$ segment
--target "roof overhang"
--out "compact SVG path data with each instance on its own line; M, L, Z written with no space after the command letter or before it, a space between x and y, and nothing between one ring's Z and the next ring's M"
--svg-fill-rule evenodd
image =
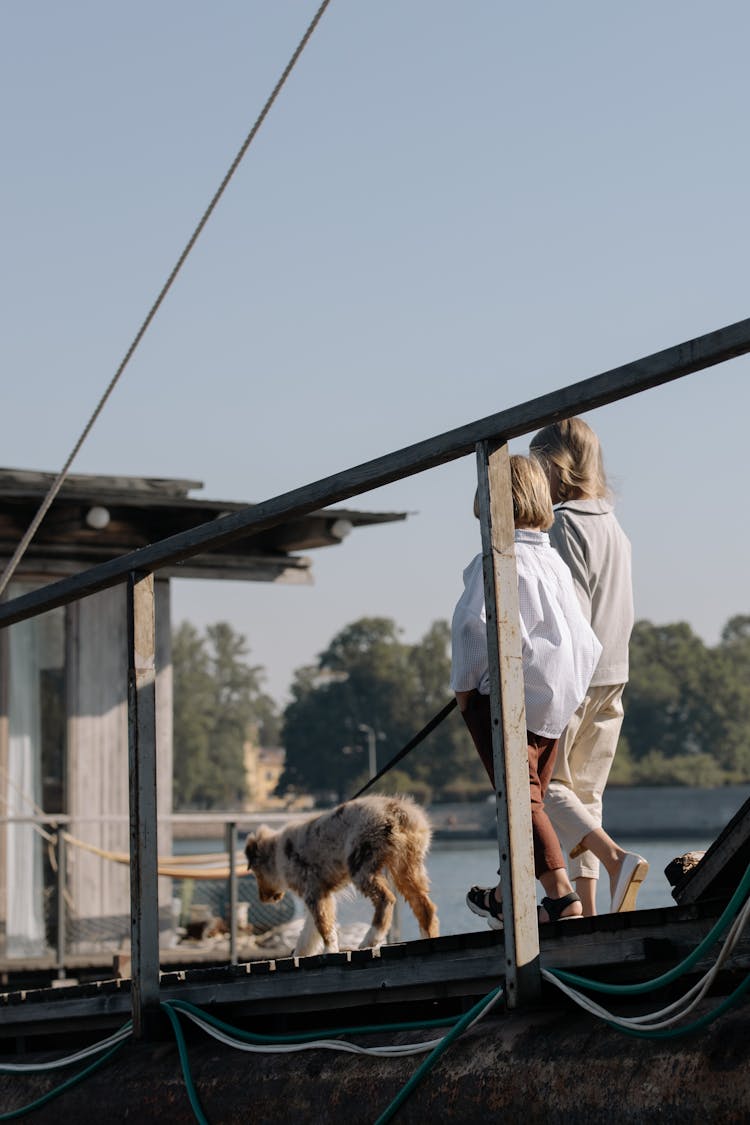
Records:
M15 574L69 575L252 505L234 501L208 500L188 495L204 486L201 482L183 479L124 477L69 474L28 547ZM310 583L312 560L300 552L338 545L353 529L404 520L405 512L372 512L343 508L329 508L296 518L192 558L176 566L160 570L160 576L262 581L286 583ZM0 468L0 558L9 559L27 530L56 477L52 473Z

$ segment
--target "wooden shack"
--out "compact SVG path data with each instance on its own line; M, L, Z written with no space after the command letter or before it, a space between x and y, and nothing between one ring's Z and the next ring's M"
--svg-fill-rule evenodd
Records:
M105 942L118 949L130 934L129 867L101 856L129 852L125 586L120 584L1 631L0 640L0 815L20 819L60 813L70 838L65 860L67 948L82 955ZM208 500L191 495L203 486L193 480L69 475L29 546L5 595L12 598L232 512L248 508L248 504ZM204 552L179 565L158 571L155 584L156 615L159 850L163 855L171 849L172 773L172 701L170 584L177 577L292 583L311 583L312 560L302 552L339 544L352 529L406 518L404 514L328 509L289 519L271 529ZM48 827L29 821L4 824L0 852L0 958L31 964L47 957L55 944L55 855L45 847ZM55 478L44 472L0 469L0 562L5 568ZM171 880L161 879L159 899L163 927L171 924Z

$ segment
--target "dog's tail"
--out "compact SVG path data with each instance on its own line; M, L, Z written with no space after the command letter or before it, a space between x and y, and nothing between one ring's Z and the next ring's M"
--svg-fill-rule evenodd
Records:
M432 829L430 821L424 809L412 797L399 795L390 799L386 807L389 818L394 830L397 834L407 838L412 847L416 848L423 857L429 849L432 837Z

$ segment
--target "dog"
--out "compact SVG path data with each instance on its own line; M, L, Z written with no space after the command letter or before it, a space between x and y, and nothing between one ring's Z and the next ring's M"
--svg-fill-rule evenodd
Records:
M378 947L385 940L392 921L395 897L385 877L386 871L413 911L423 938L439 936L437 909L429 896L429 878L424 863L431 839L431 827L425 812L411 798L400 796L366 796L343 803L334 809L274 831L263 824L247 837L245 847L248 869L254 872L261 902L278 902L289 889L303 900L307 916L293 953L297 956L309 956L323 940L324 952L339 952L334 893L352 883L373 905L374 915L360 948Z

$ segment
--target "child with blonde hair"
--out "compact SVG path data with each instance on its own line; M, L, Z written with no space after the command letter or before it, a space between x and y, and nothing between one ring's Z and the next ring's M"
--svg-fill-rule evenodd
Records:
M538 458L547 475L552 499L556 506L549 540L570 570L581 607L603 648L585 698L564 731L547 796L547 811L570 860L570 872L587 916L596 914L596 892L600 859L610 876L610 912L634 909L638 889L649 868L645 858L620 847L602 828L602 798L615 753L623 717L622 696L628 677L628 647L634 619L630 543L616 519L607 484L599 438L583 419L575 417L546 426L532 438L530 450L533 457Z
M581 610L568 569L551 546L546 531L555 520L544 469L533 459L517 455L510 457L526 717L532 829L535 873L544 890L540 921L581 915L580 897L572 888L558 839L545 810L545 794L554 766L559 736L584 697L602 649ZM464 571L464 591L456 606L452 621L452 685L463 717L493 786L494 782L486 624L482 559L479 553ZM498 930L504 926L501 889L474 887L469 890L466 900L469 908Z

